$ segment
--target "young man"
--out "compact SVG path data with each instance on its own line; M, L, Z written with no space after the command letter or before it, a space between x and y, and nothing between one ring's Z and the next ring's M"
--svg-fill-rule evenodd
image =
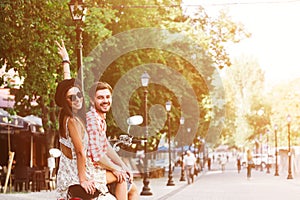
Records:
M107 170L107 182L109 183L118 182L115 186L115 194L117 199L124 199L135 200L139 199L139 198L136 186L133 182L133 178L132 174L128 168L119 156L114 150L107 139L106 134L106 115L109 111L111 107L112 99L112 90L111 86L107 83L103 82L97 82L90 88L89 93L90 101L92 106L87 114L87 130L89 137L89 155L92 159L95 166L98 166Z

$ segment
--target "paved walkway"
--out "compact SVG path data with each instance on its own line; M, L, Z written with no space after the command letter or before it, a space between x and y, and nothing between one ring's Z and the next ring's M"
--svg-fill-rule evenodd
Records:
M300 200L300 177L294 175L294 179L287 180L287 173L282 173L277 177L274 176L274 172L272 169L270 174L265 173L267 171L253 170L252 177L249 181L246 177L246 169L242 169L240 174L237 173L234 163L232 162L226 166L226 170L222 173L219 169L219 166L215 165L212 167L213 171L207 171L195 178L195 183L189 185L185 182L179 182L180 172L180 168L175 168L174 177L175 186L166 186L168 178L166 177L155 179L150 179L150 188L153 195L151 196L141 196L139 200L181 200L185 199L206 200L266 200L270 199L275 200ZM48 200L55 199L55 192L51 192L41 191L43 192L20 193L0 194L0 200ZM141 193L143 185L142 179L137 179L136 183Z

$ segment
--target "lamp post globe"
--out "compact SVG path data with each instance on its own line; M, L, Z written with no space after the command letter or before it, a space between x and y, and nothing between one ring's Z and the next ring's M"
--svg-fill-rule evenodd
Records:
M171 110L171 108L172 104L171 101L167 101L165 106L166 106L167 113L168 112L172 111Z
M68 4L69 8L73 21L78 22L83 22L85 20L85 16L87 11L87 8L84 2L84 0L71 0Z
M144 72L141 77L141 80L142 86L146 88L147 87L148 87L149 82L150 78L149 74L146 72Z

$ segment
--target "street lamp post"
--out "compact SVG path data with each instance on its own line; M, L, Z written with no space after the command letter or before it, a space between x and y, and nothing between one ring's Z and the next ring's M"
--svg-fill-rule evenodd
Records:
M187 137L189 137L191 129L192 128L187 128L187 133L188 133ZM191 151L190 147L189 148Z
M262 155L263 157L263 146L262 133L260 133L260 162L261 160L260 164L260 168L261 166L260 170L263 171L263 165L262 164L263 160Z
M289 115L288 114L287 119L288 125L287 123L288 129L288 174L287 179L293 179L291 167L291 155L290 140L290 130L291 116Z
M278 169L278 151L277 147L278 143L277 138L277 133L278 127L276 123L274 127L275 137L275 172L274 176L279 176Z
M166 106L167 113L168 125L168 141L169 149L168 147L169 159L169 166L168 179L167 186L173 186L175 185L173 179L172 167L171 160L171 132L170 127L171 129L170 119L171 103L171 101L167 101L165 106Z
M265 173L270 173L270 169L269 158L269 131L268 129L266 133L267 135L267 162L266 166L267 168L267 172Z
M201 149L202 141L200 136L197 137L198 141L198 157L200 160L200 153Z
M143 182L143 186L142 190L141 195L149 196L153 194L152 193L150 190L148 176L148 171L147 173L148 168L147 149L148 128L148 124L147 109L147 97L148 91L147 89L150 77L147 72L144 72L142 76L141 77L142 86L144 87L144 118L145 126L144 151L145 156L144 157L144 167Z
M181 150L182 148L181 153L181 174L180 181L186 181L185 177L184 173L185 175L183 164L184 154L183 156L184 152L184 148L183 137L182 135L181 145ZM180 122L181 126L183 126L185 121L184 117L183 116L180 118ZM184 132L184 129L181 130L183 130L182 134L183 136Z
M202 140L200 136L197 137L198 141L198 154L197 161L196 162L198 166L197 166L199 170L199 172L203 170L202 167L200 158L201 156L200 157L201 153L201 148L203 144Z
M201 142L202 140L202 143L203 147L202 145L203 148L203 171L205 169L206 157L206 143L204 138L202 138Z
M261 163L260 164L260 170L263 171L262 158L262 152L263 154L262 149L262 133L260 133L260 155L261 153L260 159ZM262 117L264 113L264 109L262 108L258 110L257 113L261 119L261 117Z
M77 42L76 46L77 64L78 76L81 82L81 86L82 90L84 90L83 77L83 69L82 50L83 47L82 42L82 34L83 30L82 26L84 21L86 12L87 10L83 0L71 0L68 5L70 10L71 15L73 20L76 24L76 30L75 28L76 34L76 42Z

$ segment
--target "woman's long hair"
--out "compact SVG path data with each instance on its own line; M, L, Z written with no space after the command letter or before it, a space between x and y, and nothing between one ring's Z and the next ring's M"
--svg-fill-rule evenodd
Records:
M86 122L86 108L84 98L83 96L82 108L77 111L77 113L73 111L71 106L68 104L66 95L66 93L62 103L63 104L59 114L59 130L60 136L66 137L66 125L64 122L64 121L67 117L71 117L75 118L76 117L80 120L81 120L83 125L85 126ZM77 87L83 95L81 88L78 84L76 84L72 87Z

